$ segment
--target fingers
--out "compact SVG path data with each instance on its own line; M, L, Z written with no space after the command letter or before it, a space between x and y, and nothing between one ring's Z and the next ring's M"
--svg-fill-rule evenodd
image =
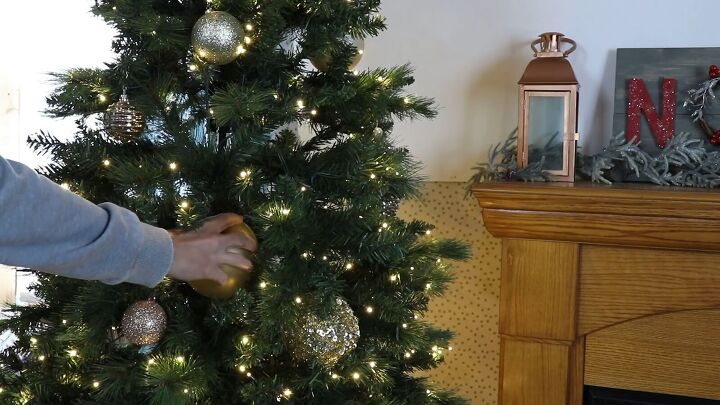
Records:
M240 268L248 272L252 271L253 265L250 259L244 256L239 254L228 253L224 253L218 257L219 264L224 264Z
M198 230L198 232L203 233L217 234L222 232L233 225L237 225L243 223L243 217L237 214L231 213L224 213L211 217L207 218L203 224Z
M229 278L227 274L218 267L210 267L203 279L208 279L216 282L221 285L227 282Z
M224 247L223 251L227 251L232 248L241 248L253 252L257 251L257 241L251 239L244 235L240 234L229 234L220 236L220 244Z

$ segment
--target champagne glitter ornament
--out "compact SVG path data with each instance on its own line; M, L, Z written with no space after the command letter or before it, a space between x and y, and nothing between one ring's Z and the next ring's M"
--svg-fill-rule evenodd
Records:
M320 318L317 314L310 312L302 315L297 321L293 333L287 336L288 344L295 359L299 361L317 361L329 368L336 364L338 360L356 348L360 333L358 320L350 306L342 298L337 298L333 311L325 318Z
M145 116L131 104L125 90L119 100L119 101L109 106L104 116L104 125L107 132L113 139L123 142L129 142L138 138L143 132L145 125Z
M165 311L158 303L153 300L144 300L132 304L125 312L122 317L121 328L123 335L131 342L138 345L146 345L155 344L160 341L166 329L167 323L167 317Z
M220 65L231 63L245 51L243 44L245 35L240 21L232 15L226 12L220 11L209 11L199 19L194 26L192 33L192 46L195 53L199 58L211 64Z
M347 70L353 70L360 62L364 53L364 49L365 43L363 38L355 38L348 36L345 40L356 48L356 52L353 56L350 63L347 67ZM330 66L333 62L333 59L331 55L327 53L322 53L324 54L315 55L310 58L310 60L314 67L320 71L327 72Z

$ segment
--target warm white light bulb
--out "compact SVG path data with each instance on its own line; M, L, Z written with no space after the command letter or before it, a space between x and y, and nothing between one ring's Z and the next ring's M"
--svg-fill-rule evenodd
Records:
M283 395L286 397L288 397L292 396L293 392L288 388L285 388L283 391Z
M377 178L376 174L372 173L370 176L370 179L375 179Z
M70 190L70 184L66 182L65 182L61 184L61 187L66 190Z
M170 170L174 171L178 169L178 164L175 162L171 162L169 165Z
M103 94L100 94L98 97L98 98L101 103L105 103L107 101L107 97Z
M250 340L248 336L244 336L241 338L241 342L243 345L247 345L250 341Z
M295 303L300 304L302 303L302 298L298 296L298 297L295 298Z
M111 165L111 161L108 159L104 159L103 162L102 162L105 167L109 167Z
M242 365L240 366L239 367L240 372L241 372L245 373L247 369L246 366Z
M77 350L73 349L72 349L68 351L68 355L71 357L77 357L78 355L78 354Z
M259 284L260 288L265 289L267 287L267 283L266 282L262 282Z
M402 328L406 329L407 327L408 329L408 325L407 323L403 323L402 326Z
M184 209L188 209L190 205L189 204L187 201L182 201L180 204L180 208Z
M367 308L366 306L366 312L370 314L372 314L374 312L374 308L372 306L368 306Z
M354 266L352 263L347 263L345 267L347 271L348 270L352 270Z
M179 363L183 363L185 360L186 359L182 356L177 356L175 359L175 361Z
M38 360L42 362L46 360L46 356L42 355L38 357Z
M281 210L282 214L286 216L290 214L291 210L289 208L285 208Z
M369 364L369 365L371 368L375 368L376 366L377 365L375 361L371 361Z
M398 277L398 276L394 274L390 276L390 281L394 282L397 281Z
M99 388L100 384L98 381L94 381L96 382L92 382L94 383L92 384L94 388Z
M389 228L389 224L386 222L382 224L382 228L386 229Z
M358 372L354 372L352 375L352 378L355 380L359 380L361 376L360 375Z
M245 25L245 29L248 31L252 31L254 30L254 26L252 24L248 23Z

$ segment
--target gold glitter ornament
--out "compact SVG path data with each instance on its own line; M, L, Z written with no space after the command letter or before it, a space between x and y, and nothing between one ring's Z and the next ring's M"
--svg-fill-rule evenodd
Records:
M363 38L355 38L348 36L345 40L356 48L356 52L353 56L350 63L347 67L347 70L353 70L360 62L364 53L364 49L365 43ZM333 62L333 59L331 55L327 53L322 53L324 54L315 55L309 58L313 66L321 72L327 72L330 66Z
M104 116L104 125L107 132L113 139L123 142L129 142L138 138L143 132L145 125L145 116L133 106L129 101L128 95L124 92L120 97L119 101L109 106Z
M218 65L222 65L230 63L237 59L245 50L243 45L245 36L242 25L238 19L229 13L221 11L209 11L199 19L193 27L192 36L192 47L196 55L201 59L211 64Z
M317 361L328 368L334 366L338 360L356 348L360 333L358 320L349 304L341 298L337 298L334 309L327 318L321 319L317 314L310 312L303 314L297 321L293 333L287 335L287 340L293 356L298 361Z
M153 300L145 300L134 303L127 309L123 315L121 323L121 329L124 336L131 342L138 345L149 345L158 343L164 334L167 326L167 316L164 310L158 303Z

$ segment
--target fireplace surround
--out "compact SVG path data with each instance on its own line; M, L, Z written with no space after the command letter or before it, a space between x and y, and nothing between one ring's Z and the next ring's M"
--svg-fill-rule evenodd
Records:
M614 186L550 183L493 183L478 186L473 190L483 210L484 224L492 235L503 239L500 311L501 358L499 404L542 405L583 404L587 386L720 401L720 193L708 190L665 188L638 184Z

